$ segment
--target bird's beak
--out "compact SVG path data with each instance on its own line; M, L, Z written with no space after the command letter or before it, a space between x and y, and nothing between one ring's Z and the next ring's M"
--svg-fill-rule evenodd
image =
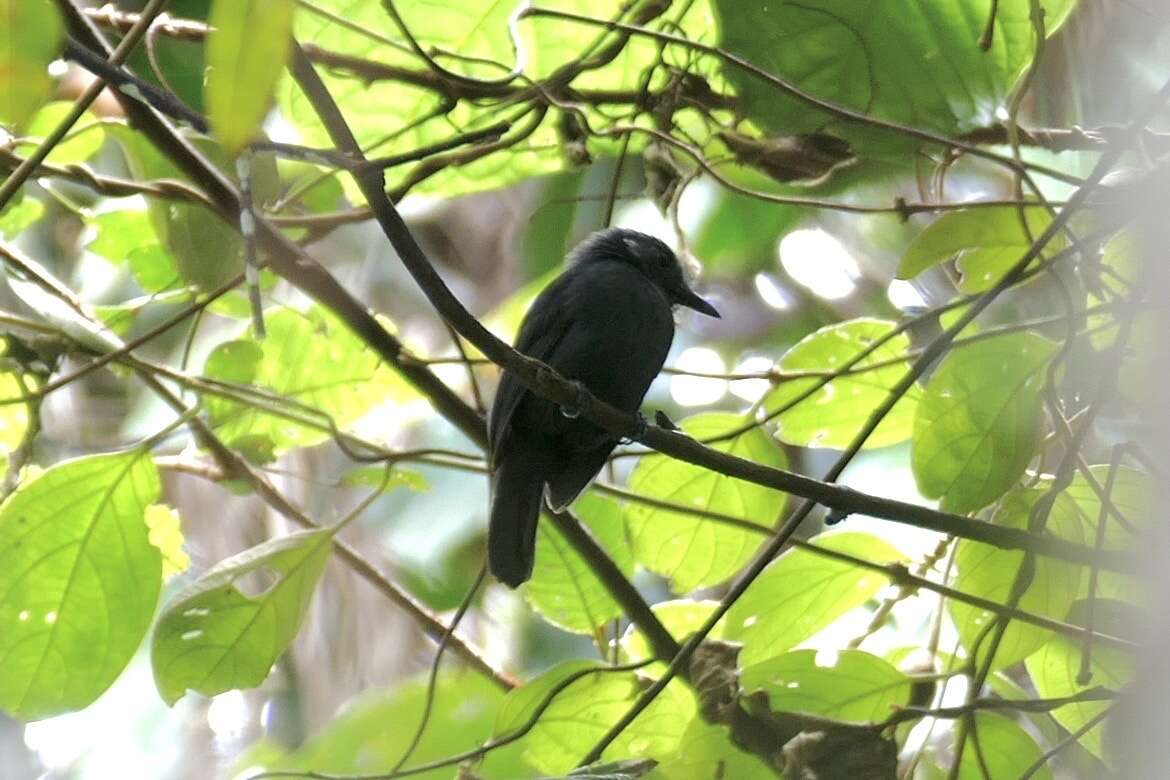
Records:
M721 318L719 312L708 302L693 291L684 286L681 290L676 293L676 302L681 305L712 317L717 318Z

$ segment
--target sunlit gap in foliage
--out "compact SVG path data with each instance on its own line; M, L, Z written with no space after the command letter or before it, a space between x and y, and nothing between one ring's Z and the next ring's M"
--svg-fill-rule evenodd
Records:
M891 304L902 311L925 308L928 304L915 284L909 281L894 278L887 287L887 297Z
M703 406L715 403L722 399L728 391L728 380L702 376L676 375L671 378L670 387L671 396L675 403L685 407ZM681 353L675 365L680 370L706 374L721 374L726 372L726 365L719 353L707 347L690 347Z
M860 272L855 260L838 240L822 229L799 229L786 234L779 243L778 254L782 266L792 279L821 299L836 300L846 298L854 292Z

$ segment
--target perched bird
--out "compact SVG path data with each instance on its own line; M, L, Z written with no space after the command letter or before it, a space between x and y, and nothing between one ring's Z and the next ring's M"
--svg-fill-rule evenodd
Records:
M675 254L660 240L635 231L615 228L594 233L570 253L566 270L537 297L522 322L515 348L545 363L566 378L582 383L594 396L626 412L637 411L650 384L662 367L674 336L673 307L678 304L717 318L717 310L689 288ZM488 545L490 570L500 581L514 588L529 578L533 569L537 523L543 499L556 511L568 506L598 473L618 440L600 427L528 391L514 375L504 371L489 417L491 500Z

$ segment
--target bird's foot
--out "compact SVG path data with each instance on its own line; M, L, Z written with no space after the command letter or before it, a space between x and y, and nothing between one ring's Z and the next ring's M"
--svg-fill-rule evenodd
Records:
M570 384L574 387L575 399L572 405L564 405L560 407L561 414L566 418L571 419L577 419L589 396L588 391L584 384L575 380L571 380Z
M641 440L647 432L649 427L649 422L645 416L638 410L635 414L635 428L631 437L624 437L621 441L622 444L629 444L633 442Z

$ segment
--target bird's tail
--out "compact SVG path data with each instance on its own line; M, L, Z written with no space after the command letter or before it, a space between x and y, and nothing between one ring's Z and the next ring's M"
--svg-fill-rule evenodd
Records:
M498 465L492 477L492 494L488 540L488 556L490 572L500 581L512 588L516 588L530 577L533 570L537 524L541 508L545 479L543 472L534 458L528 457L522 450L509 453Z

